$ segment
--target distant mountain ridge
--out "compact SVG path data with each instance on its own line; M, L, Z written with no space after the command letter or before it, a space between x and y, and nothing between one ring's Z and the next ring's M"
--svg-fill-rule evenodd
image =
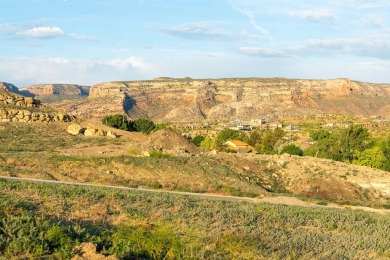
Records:
M34 85L24 88L20 88L21 91L27 91L31 93L32 94L40 96L43 95L53 95L57 94L66 95L83 95L87 96L89 94L90 86L84 86L73 84L37 84L39 85Z
M352 81L348 79L316 80L309 80L274 78L203 79L160 79L156 80L99 83L92 86L87 102L80 104L60 104L64 106L71 106L74 112L93 117L101 117L109 113L127 113L132 118L143 117L164 121L194 121L206 119L221 119L225 120L236 119L248 120L262 117L267 118L293 116L300 116L324 113L335 114L344 114L368 116L373 115L390 116L390 84L377 84Z
M89 90L89 95L87 99L57 102L52 105L56 107L61 107L74 114L94 118L100 118L108 114L119 113L127 113L131 118L146 117L161 121L196 121L206 119L213 119L228 120L235 119L248 120L256 118L267 118L310 115L323 113L368 116L377 115L390 117L390 84L377 84L354 81L347 79L311 80L276 78L243 78L221 79L193 79L189 78L179 79L162 77L155 80L110 82L94 84ZM54 93L56 84L52 84L26 88L31 92L40 93ZM71 91L69 86L68 91L60 90L64 93L81 93Z

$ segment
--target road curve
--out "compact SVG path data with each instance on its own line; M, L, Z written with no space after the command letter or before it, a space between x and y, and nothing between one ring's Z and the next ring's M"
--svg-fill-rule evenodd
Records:
M166 193L190 196L195 197L212 200L239 201L243 201L255 203L261 203L280 204L292 206L313 207L325 208L346 209L359 209L365 211L384 214L390 214L390 210L382 209L377 209L368 207L354 206L347 206L332 204L326 206L318 205L300 200L294 197L280 196L261 198L262 199L255 198L239 197L233 196L229 196L214 194L201 193L183 192L162 190L158 190L139 188L135 188L120 186L107 185L103 185L87 183L79 183L50 180L39 179L29 178L11 177L7 176L0 176L0 180L1 179L12 181L24 181L46 183L60 184L65 185L76 186L93 187L106 188L120 190L140 191L154 193Z

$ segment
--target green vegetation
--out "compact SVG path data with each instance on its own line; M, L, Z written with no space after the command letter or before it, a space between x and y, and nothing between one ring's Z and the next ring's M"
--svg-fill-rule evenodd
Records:
M106 255L114 254L123 259L314 259L384 259L390 257L390 243L388 236L390 229L390 217L386 215L344 209L308 208L267 204L221 201L211 201L180 195L131 191L37 183L17 182L0 180L0 259L25 259L51 257L62 259L70 259L75 253L74 247L84 242L91 242L97 245L97 252Z
M239 141L243 137L240 131L233 130L229 129L224 130L220 131L216 137L216 141L215 139L217 145L220 146L227 141L230 140L238 139Z
M331 133L324 130L315 131L310 134L311 138L316 141L315 145L305 151L305 155L307 155L331 159L344 162L353 163L359 165L363 165L388 171L390 171L390 137L385 140L375 141L370 135L367 129L358 125L352 125L346 129L342 129Z
M201 144L205 139L205 137L201 135L198 135L196 136L191 140L195 145L200 146Z
M300 149L301 148L295 145L291 144L289 145L287 145L283 147L280 153L281 154L287 153L293 155L297 155L301 156L303 155L303 151Z
M141 132L145 134L149 134L152 132L162 128L166 127L166 125L155 125L153 121L143 118L137 119L133 121L128 119L129 118L125 115L116 114L114 115L109 115L105 117L102 119L102 123L108 126L120 129L122 130L131 131Z

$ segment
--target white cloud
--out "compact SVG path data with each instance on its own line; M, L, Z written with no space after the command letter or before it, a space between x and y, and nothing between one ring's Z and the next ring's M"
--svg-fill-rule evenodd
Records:
M19 86L23 86L41 83L59 83L90 84L103 81L111 81L137 79L143 79L148 73L150 66L142 59L138 57L130 57L125 59L101 60L84 60L70 59L62 57L36 57L32 58L24 57L0 57L0 80L10 82Z
M332 10L320 9L322 10L286 10L285 12L288 16L315 21L326 20L333 20L337 18L335 12Z
M368 26L372 26L378 28L384 28L386 27L386 23L384 19L380 16L376 14L369 14L359 19L359 24L364 27Z
M373 9L382 7L389 4L387 0L349 0L350 5L354 8L359 9Z
M46 39L59 37L64 35L64 31L61 28L57 27L48 27L44 26L42 27L36 27L17 33L20 35L28 37L35 38Z
M272 38L270 35L269 31L261 26L257 23L255 13L251 11L245 10L238 7L231 2L230 1L230 5L236 10L247 17L249 21L249 22L257 31L261 33L263 37L271 40Z
M228 30L221 28L221 24L222 25L230 24L228 22L218 21L200 21L202 22L187 23L176 26L175 27L158 29L158 30L176 37L180 37L185 39L194 40L201 40L224 41L247 41L257 39L263 39L265 36L254 34L250 34L245 30L238 34L233 33Z
M78 40L94 41L98 41L99 39L98 37L91 35L82 35L74 33L71 33L67 35L73 39Z
M326 51L327 55L336 54L348 54L353 56L362 57L373 57L386 60L390 59L390 39L386 38L330 38L326 39L315 39L304 41L298 44L297 50L307 55L313 55L317 54L322 51Z
M169 28L158 29L161 31L167 33L171 35L187 39L196 40L201 40L205 39L212 40L218 40L218 41L231 39L231 35L225 30L219 28L218 26L222 22L214 21L201 21L203 22L188 23Z
M147 70L149 67L149 65L145 63L143 59L136 57L133 56L126 59L116 59L107 61L102 63L102 64L110 66L115 68L119 70L125 70L131 68L133 68L141 70Z
M285 57L292 57L294 56L290 55L283 51L274 49L268 49L256 47L240 47L238 50L240 53L252 56L260 56L266 58Z

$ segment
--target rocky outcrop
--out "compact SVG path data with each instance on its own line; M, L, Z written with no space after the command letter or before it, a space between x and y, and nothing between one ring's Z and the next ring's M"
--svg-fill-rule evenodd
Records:
M25 110L17 109L0 108L0 122L47 122L45 123L54 122L69 122L72 120L70 116L66 114L60 113L50 113L46 112Z
M34 99L30 97L25 97L21 95L10 92L9 89L13 89L7 87L1 84L0 89L0 105L10 106L25 107L30 108L34 107L38 107L40 105L40 101L36 99Z
M70 96L74 95L79 96L88 96L90 87L88 86L83 86L71 84L41 84L39 85L35 85L25 88L21 88L20 90L24 92L28 92L37 96L48 95L66 95Z
M88 127L89 128L84 128L80 125L75 123L68 126L67 132L70 134L75 135L79 135L83 134L85 136L97 137L101 137L105 136L111 138L116 138L118 137L116 133L114 133L111 131L106 131L102 129L98 128L94 128Z
M131 118L147 117L155 120L170 121L196 121L206 119L235 119L248 120L263 117L267 118L293 116L301 116L322 113L364 115L389 115L390 85L365 83L353 81L346 79L322 80L297 80L278 78L265 79L259 78L231 79L210 79L204 80L159 78L158 80L150 81L114 82L96 84L91 87L90 94L87 101L60 104L70 112L79 115L98 118L112 113L127 113Z

